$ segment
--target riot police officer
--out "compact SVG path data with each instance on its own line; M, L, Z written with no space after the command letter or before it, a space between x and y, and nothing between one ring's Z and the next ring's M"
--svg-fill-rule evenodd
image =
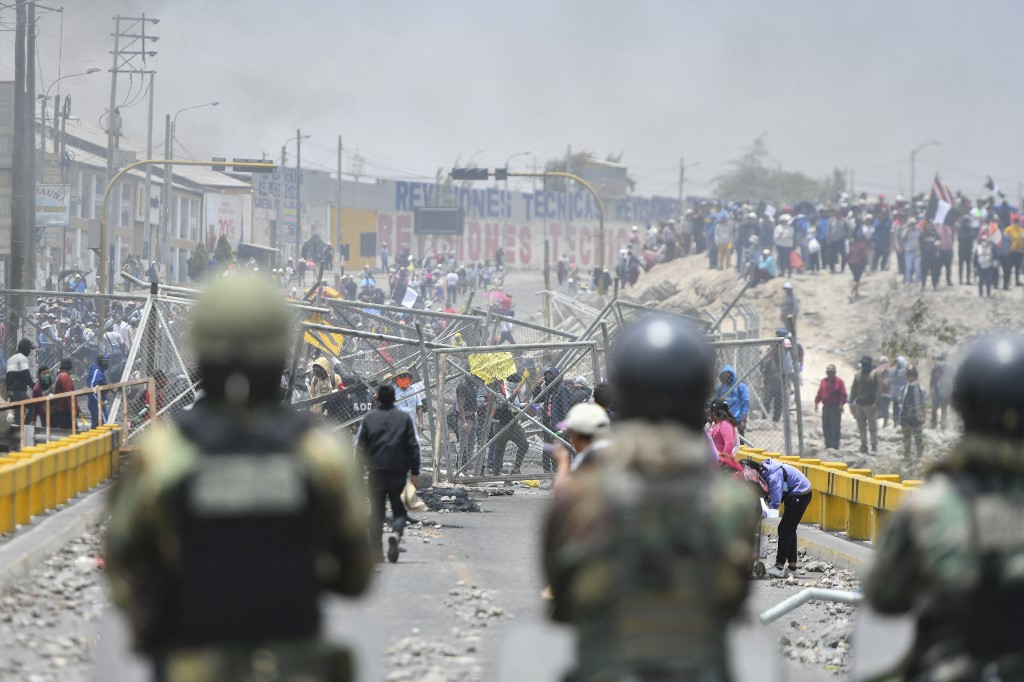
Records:
M578 633L577 669L572 680L729 680L725 641L726 624L741 606L748 588L757 505L755 497L737 482L713 473L704 431L704 403L713 391L714 358L710 347L690 324L676 316L648 317L623 330L609 368L620 414L600 464L579 472L558 493L546 528L544 562L554 602L553 619L574 625Z
M153 658L157 680L199 682L233 680L345 680L351 677L351 657L320 640L318 597L325 590L353 596L365 591L372 568L366 540L365 497L349 452L305 413L287 411L279 403L279 381L292 336L286 306L271 284L248 274L219 280L195 303L190 336L201 371L205 399L175 422L153 423L112 497L106 556L114 601L131 619L136 648Z
M964 421L964 434L946 458L933 467L926 484L914 493L893 516L877 547L876 562L864 586L869 604L882 613L917 612L915 644L894 679L947 682L1024 679L1024 492L1024 336L1004 334L982 338L966 349L954 379L951 402Z

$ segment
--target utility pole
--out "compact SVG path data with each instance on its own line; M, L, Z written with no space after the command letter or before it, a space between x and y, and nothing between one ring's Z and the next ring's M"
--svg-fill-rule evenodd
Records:
M285 190L287 166L287 159L286 144L281 147L281 162L278 169L279 187L279 195L274 245L279 249L278 253L279 259L284 259L284 223L286 194ZM283 261L278 264L284 266Z
M296 222L295 243L296 249L295 258L296 266L301 254L301 238L302 232L301 227L302 211L301 194L302 180L301 157L301 129L297 129L296 140L297 147L296 164Z
M118 14L115 18L114 49L112 53L111 84L109 103L107 114L107 158L105 180L105 185L109 184L113 176L115 167L114 159L118 140L117 119L115 114L117 81L121 31L121 18ZM101 230L100 243L99 267L97 273L101 293L112 293L112 281L110 269L106 264L109 257L109 235L105 234L106 230ZM108 226L113 222L108 214L107 219ZM100 306L106 307L101 301Z
M30 140L34 140L34 108L26 93L26 43L28 18L26 0L16 0L15 48L14 65L15 74L13 135L12 146L12 208L11 231L11 268L10 277L11 289L32 289L27 284L31 255L34 250L28 207L30 196L34 198L34 175L29 172L27 146ZM12 298L9 322L12 333L8 334L8 351L12 350L20 336L21 318L25 311L25 300L21 295ZM26 108L31 115L26 116Z
M165 163L163 167L162 180L161 203L159 217L158 238L159 248L156 252L159 263L165 264L167 268L166 273L167 280L170 281L169 244L168 246L170 203L172 193L173 183L172 166ZM170 161L173 157L172 132L171 114L166 114L165 119L165 130L164 159Z
M151 197L152 165L146 165L144 193L144 239L148 241L149 249L148 257L151 264L156 260L155 241L155 235L151 223ZM153 159L153 124L154 102L154 85L155 73L151 73L150 77L148 110L147 147L147 159Z
M343 242L342 221L342 154L343 148L341 135L338 136L337 157L337 175L336 198L336 222L337 248L335 252L335 256L341 263Z
M156 42L159 38L146 33L147 25L159 23L159 19L147 18L144 14L139 17L129 17L115 16L114 48L112 52L111 85L107 123L107 148L106 185L110 183L115 173L115 164L122 121L117 106L117 76L122 73L138 75L144 79L145 75L151 75L155 72L147 68L147 58L156 56L156 52L149 49L149 43ZM114 251L111 247L109 231L111 224L117 224L108 212L106 219L107 229L101 229L98 276L102 284L102 291L112 294L114 286ZM113 201L115 208L109 212L116 213L121 204ZM149 136L151 145L152 114L150 112L150 131ZM100 300L100 306L105 310L105 302ZM152 80L150 95L152 99Z
M36 39L36 3L30 0L27 5L26 41L25 52L25 96L23 114L25 118L25 130L28 146L25 150L25 171L29 179L29 183L25 197L25 207L28 244L26 258L25 289L37 289L37 245L40 241L35 222L35 191L37 158L36 153L36 60L37 56Z

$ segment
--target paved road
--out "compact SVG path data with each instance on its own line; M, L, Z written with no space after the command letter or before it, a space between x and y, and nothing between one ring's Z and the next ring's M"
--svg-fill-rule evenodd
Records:
M481 499L483 513L422 514L422 518L442 525L408 533L399 564L380 564L372 592L362 602L327 601L327 630L333 639L353 643L361 653L361 680L462 680L554 680L571 655L571 635L546 621L547 604L540 596L544 583L540 569L539 533L550 498L549 493L516 488L515 496ZM778 639L781 635L812 637L829 617L823 607L806 607L766 629L749 623L735 628L732 639L744 680L784 679L800 682L825 679L846 679L844 675L834 676L821 665L806 665L783 659ZM100 625L97 679L114 679L134 679L126 670L124 629L109 612ZM774 586L759 580L752 587L748 611L754 615L792 593L798 588ZM798 633L790 624L795 621L809 629ZM135 676L145 669L138 664Z

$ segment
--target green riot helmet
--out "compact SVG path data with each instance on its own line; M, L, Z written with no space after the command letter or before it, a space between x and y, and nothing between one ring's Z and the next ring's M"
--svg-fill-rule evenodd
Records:
M215 281L201 296L193 309L190 334L191 344L203 374L203 385L209 399L215 400L223 395L224 384L233 373L248 379L250 398L268 398L278 395L279 379L291 345L292 335L290 317L282 295L266 280L247 273Z

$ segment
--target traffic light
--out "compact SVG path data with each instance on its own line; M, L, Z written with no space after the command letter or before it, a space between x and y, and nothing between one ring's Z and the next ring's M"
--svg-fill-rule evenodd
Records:
M503 181L507 180L508 174L508 168L496 168L494 171L494 176L495 180L499 181Z
M486 168L453 168L450 173L451 180L487 180L489 176L489 170Z

